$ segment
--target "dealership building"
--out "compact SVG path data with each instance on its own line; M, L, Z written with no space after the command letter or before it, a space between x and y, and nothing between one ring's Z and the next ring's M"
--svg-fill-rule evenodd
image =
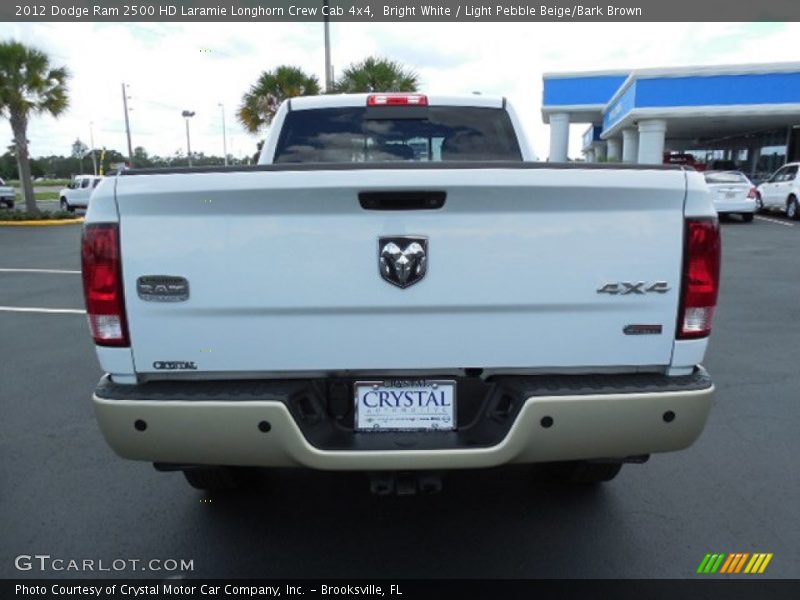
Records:
M550 125L550 161L567 161L570 124L584 123L588 126L583 136L582 151L587 161L617 161L655 165L664 161L665 153L673 153L673 160L694 159L707 165L733 163L750 176L760 180L786 162L800 160L800 63L771 63L765 64L646 69L631 71L548 73L543 76L542 120Z

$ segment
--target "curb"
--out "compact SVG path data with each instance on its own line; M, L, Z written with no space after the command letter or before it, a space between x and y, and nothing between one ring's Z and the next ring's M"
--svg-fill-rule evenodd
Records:
M56 226L78 224L85 222L83 217L72 219L48 220L7 221L0 221L0 227L6 226L15 227L26 227L49 226Z

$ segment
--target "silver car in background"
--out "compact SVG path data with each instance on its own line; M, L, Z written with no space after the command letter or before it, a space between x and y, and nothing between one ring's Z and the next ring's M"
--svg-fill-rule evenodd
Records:
M739 214L744 222L752 221L757 210L756 203L756 188L744 174L738 171L708 171L704 173L707 186L711 193L714 207L720 216L726 216L732 214Z
M16 193L13 187L7 185L1 177L0 180L0 206L5 206L9 208L9 209L13 209L15 205Z

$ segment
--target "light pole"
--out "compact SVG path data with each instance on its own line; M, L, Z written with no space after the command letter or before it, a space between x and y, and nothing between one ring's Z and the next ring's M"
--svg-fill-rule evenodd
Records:
M324 40L325 62L325 84L327 93L331 93L333 85L332 69L330 51L330 41L328 8L329 0L323 0L324 12L323 18L324 22Z
M129 111L127 103L128 96L126 90L126 85L123 81L122 86L123 105L124 109L125 123L127 137L128 153L130 166L133 167L133 153L132 149L130 128L129 121Z
M89 123L90 130L90 134L91 154L93 166L93 172L96 177L97 173L97 165L93 135L93 122Z
M192 156L190 142L190 136L189 119L195 115L195 111L183 110L182 115L185 119L186 127L187 149L188 162L188 166L191 167L192 165Z
M218 105L221 109L222 123L223 141L224 159L224 165L228 167L228 162L227 141L226 137L225 114L224 103L218 103Z

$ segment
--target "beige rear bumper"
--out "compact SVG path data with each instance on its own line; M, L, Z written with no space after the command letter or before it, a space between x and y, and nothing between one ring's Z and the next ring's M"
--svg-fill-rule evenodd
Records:
M615 458L679 450L691 445L703 430L712 402L714 386L701 390L672 392L563 396L536 396L528 399L506 437L497 445L484 448L462 448L443 450L328 451L317 448L306 440L285 405L276 401L213 401L111 400L93 396L95 410L102 432L110 445L120 456L131 459L167 463L254 466L300 466L329 470L390 470L483 468L512 463L527 463L596 458ZM268 421L272 428L267 432L260 431L258 423ZM541 424L544 417L551 417L553 425L546 428ZM676 415L670 423L663 419L668 410ZM135 427L137 419L147 424L143 432Z

